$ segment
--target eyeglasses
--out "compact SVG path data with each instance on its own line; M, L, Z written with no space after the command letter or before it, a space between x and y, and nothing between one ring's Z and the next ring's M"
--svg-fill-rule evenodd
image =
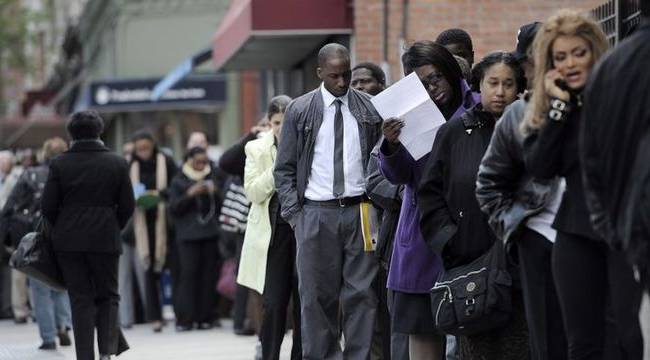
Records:
M423 86L428 90L429 86L438 87L443 80L445 79L443 75L439 73L433 72L427 76L423 79L421 79Z

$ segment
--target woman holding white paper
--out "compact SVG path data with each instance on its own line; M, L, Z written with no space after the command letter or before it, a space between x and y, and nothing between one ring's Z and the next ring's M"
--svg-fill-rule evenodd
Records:
M444 359L444 337L436 333L428 293L442 270L442 261L425 243L420 230L418 201L415 193L421 177L423 168L429 156L428 154L416 161L400 141L400 133L404 123L398 119L386 119L383 128L384 138L380 150L380 168L387 180L394 184L405 185L401 212L395 239L388 280L388 288L394 291L392 314L392 322L395 332L408 334L410 359ZM462 113L468 108L474 105L469 87L463 79L461 70L454 58L444 47L429 41L420 41L413 44L402 57L405 75L415 72L422 82L431 98L447 120ZM469 103L463 100L470 99Z
M481 94L481 102L461 116L441 125L423 173L418 195L421 214L420 227L429 247L442 258L446 270L470 263L490 249L497 239L488 224L486 216L481 212L475 196L476 177L480 163L490 141L495 124L507 106L517 99L517 95L525 90L525 78L519 63L511 54L499 52L487 55L473 70L472 77ZM528 337L521 294L513 294L513 318L505 328L476 335L457 337L461 359L512 360L526 359L528 355Z

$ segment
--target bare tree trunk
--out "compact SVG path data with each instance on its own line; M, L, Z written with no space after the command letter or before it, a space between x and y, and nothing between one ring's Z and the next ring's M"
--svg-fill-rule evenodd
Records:
M4 90L5 88L5 81L6 77L4 73L5 69L4 62L4 53L0 48L0 150L4 149L5 145L5 128L7 119L6 116L6 107Z

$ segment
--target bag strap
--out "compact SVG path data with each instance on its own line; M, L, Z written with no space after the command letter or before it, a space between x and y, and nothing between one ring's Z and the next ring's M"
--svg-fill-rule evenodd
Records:
M507 260L505 248L505 244L501 242L501 241L497 239L489 250L491 259L492 259L491 263L497 267L503 269L507 269Z

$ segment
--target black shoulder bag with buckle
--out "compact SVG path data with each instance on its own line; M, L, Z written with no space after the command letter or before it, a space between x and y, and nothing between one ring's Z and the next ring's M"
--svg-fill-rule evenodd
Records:
M512 309L512 279L506 264L505 250L501 241L496 241L493 245L485 254L468 264L450 269L437 281L431 291L431 305L436 328L441 333L458 336L474 335L505 326L511 317Z

